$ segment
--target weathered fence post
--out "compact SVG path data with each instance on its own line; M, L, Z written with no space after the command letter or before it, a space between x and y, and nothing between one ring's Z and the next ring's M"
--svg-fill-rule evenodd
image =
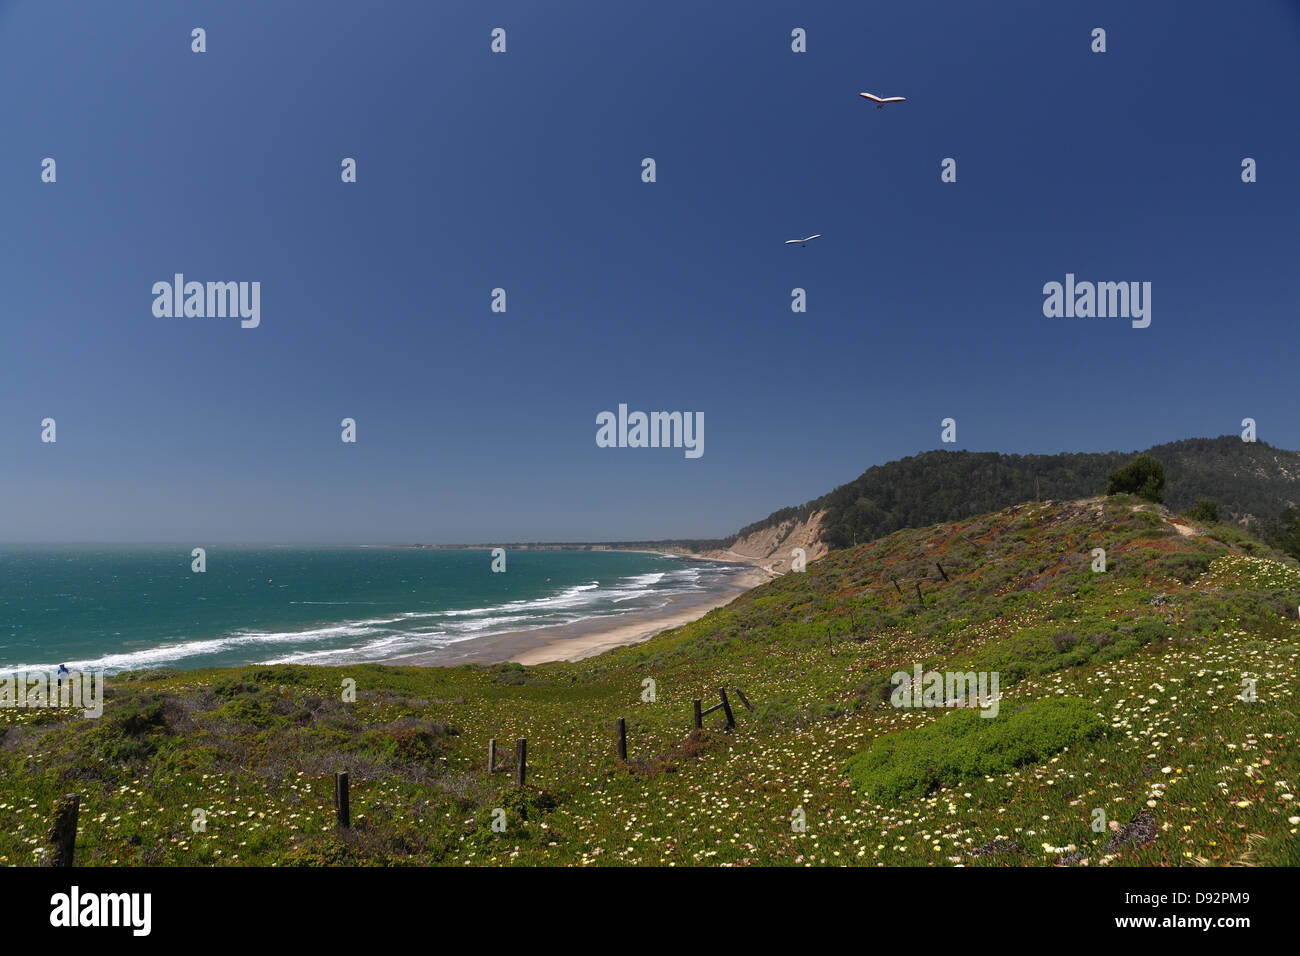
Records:
M701 702L698 698L693 701L693 711L694 729L702 729L702 723Z
M753 707L743 692L743 690L736 686L735 690L740 700L747 710L751 712L753 711Z
M335 779L336 828L345 830L350 827L349 775L348 771L336 772Z
M48 836L49 852L45 865L57 867L69 867L73 865L79 806L79 794L73 793L56 799L53 806L51 824Z
M940 572L943 577L944 581L950 581L945 571L940 563L936 561L936 566Z
M625 718L621 717L617 720L618 730L618 756L621 761L627 761L627 735Z
M495 772L496 762L496 740L493 738L489 740L488 749L488 773L491 774Z
M517 762L516 773L516 784L521 787L525 785L526 779L526 757L527 743L526 738L517 738L516 753Z
M919 580L915 584L918 603L919 604L923 605L923 599L922 595Z
M902 594L901 588L897 581L893 576L890 579L899 595L901 598Z
M726 719L726 729L730 730L736 727L733 715L726 693L725 688L719 687L718 690Z

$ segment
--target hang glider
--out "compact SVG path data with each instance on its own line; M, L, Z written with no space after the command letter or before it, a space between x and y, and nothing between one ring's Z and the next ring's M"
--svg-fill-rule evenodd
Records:
M807 242L813 239L821 237L821 234L816 234L800 239L785 240L785 244L799 244L805 247Z
M905 102L906 98L901 96L885 97L879 97L874 94L860 91L859 96L876 104L878 109L883 109L884 105L890 103L898 103Z

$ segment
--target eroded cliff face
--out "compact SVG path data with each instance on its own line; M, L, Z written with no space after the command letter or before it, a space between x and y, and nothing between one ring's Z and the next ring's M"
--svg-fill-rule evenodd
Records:
M727 549L708 552L702 556L722 561L736 561L755 565L774 575L789 572L794 548L802 548L806 553L806 560L811 561L823 556L830 550L821 542L823 511L815 512L805 522L787 521L739 539Z

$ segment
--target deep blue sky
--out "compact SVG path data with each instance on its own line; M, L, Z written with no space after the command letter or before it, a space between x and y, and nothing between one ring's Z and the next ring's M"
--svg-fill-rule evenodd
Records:
M855 477L868 466L939 446L939 420L957 418L959 448L1023 453L1131 449L1178 438L1232 433L1251 415L1268 443L1300 448L1296 331L1300 299L1300 6L1293 0L1094 2L593 3L0 2L0 540L330 542L574 540L719 535ZM1041 287L1070 271L1081 279L1153 282L1152 326L1136 331L1123 319L1045 319ZM180 271L190 279L261 281L262 327L246 331L232 319L154 318L151 285ZM635 409L704 411L705 454L595 447L595 414L623 402ZM856 94L907 95L908 103L877 112ZM791 314L790 289L808 289L809 313ZM342 157L358 159L359 183L340 183ZM338 440L342 417L358 419L358 444ZM490 313L490 289L507 288L509 312ZM940 183L940 159L957 158L958 183ZM192 27L208 30L208 53L190 53ZM1239 181L1244 156L1258 160L1259 183ZM58 444L41 444L39 422L57 419ZM39 181L44 156L58 160L58 184ZM490 53L490 30L507 29L508 52ZM1090 31L1107 29L1108 53L1090 53ZM658 160L658 183L640 182L644 156ZM790 52L792 28L807 29L808 53ZM825 234L805 250L782 242L813 231Z

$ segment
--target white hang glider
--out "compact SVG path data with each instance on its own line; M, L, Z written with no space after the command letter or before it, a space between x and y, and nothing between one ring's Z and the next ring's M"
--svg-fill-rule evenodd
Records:
M821 237L821 234L816 234L800 239L785 240L785 244L799 244L805 247L807 242L813 239Z
M906 98L901 96L887 97L882 98L871 93L864 92L860 92L859 96L877 104L877 109L883 109L885 104L906 102Z

